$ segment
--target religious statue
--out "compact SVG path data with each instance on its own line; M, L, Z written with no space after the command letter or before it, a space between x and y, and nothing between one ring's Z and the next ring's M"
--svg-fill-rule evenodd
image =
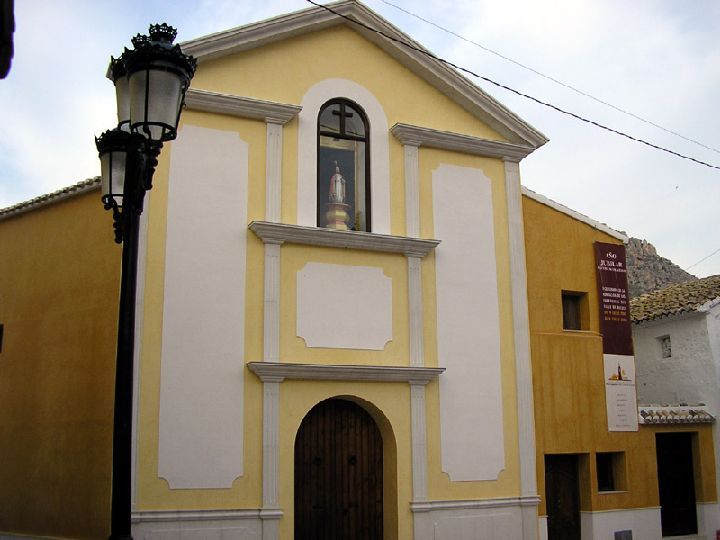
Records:
M340 172L340 168L337 161L334 161L335 168L335 172L330 178L328 192L328 203L326 204L325 221L325 227L340 230L349 230L348 222L350 218L348 212L351 208L346 202L346 181Z
M345 188L346 182L340 171L337 161L334 161L335 167L335 173L331 176L329 186L329 202L334 203L345 203L346 193Z

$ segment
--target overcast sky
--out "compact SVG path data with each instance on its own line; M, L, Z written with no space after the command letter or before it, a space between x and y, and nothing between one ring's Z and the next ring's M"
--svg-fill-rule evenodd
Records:
M681 2L674 0L554 0L457 0L451 4L438 0L390 0L397 5L492 50L710 148L697 145L592 101L378 0L367 0L366 4L441 57L542 100L675 151L720 166L720 43L716 37L720 21L720 4L715 0ZM181 41L310 6L303 0L130 0L116 1L94 0L16 0L15 55L10 73L0 84L0 208L100 174L93 137L116 124L113 86L104 76L110 54L118 55L136 32L146 33L149 23L166 22L177 27ZM720 172L613 135L476 80L477 84L549 137L550 142L520 163L525 186L633 236L647 239L657 247L659 253L686 268L720 248ZM720 252L689 269L697 276L720 274Z

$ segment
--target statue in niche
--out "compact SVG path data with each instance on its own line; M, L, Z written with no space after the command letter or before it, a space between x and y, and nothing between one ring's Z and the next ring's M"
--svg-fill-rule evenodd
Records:
M335 169L335 173L331 176L329 184L327 210L325 215L326 219L326 228L342 230L348 230L348 226L349 216L348 211L350 207L346 202L346 180L342 175L337 161L334 161Z

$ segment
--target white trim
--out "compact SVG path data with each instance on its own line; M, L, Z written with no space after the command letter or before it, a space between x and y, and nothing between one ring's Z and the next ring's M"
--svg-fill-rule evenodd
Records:
M244 509L242 510L156 510L136 511L132 512L132 523L171 522L202 521L215 521L260 518L261 509Z
M249 224L249 228L265 243L289 243L327 247L346 248L386 252L399 253L414 257L424 257L439 244L440 240L428 239L416 239L398 236L356 231L345 231L322 228L258 221L254 221Z
M537 506L541 499L537 496L524 496L520 497L498 498L478 500L445 500L423 501L422 502L414 501L410 503L411 512L425 512L439 510L469 510L518 506L516 507Z
M279 478L278 474L279 452L279 382L271 381L264 381L263 386L263 488L262 494L263 500L263 509L277 509L279 500Z
M522 496L537 496L535 431L533 385L530 346L529 313L527 294L527 275L524 230L519 166L517 162L505 160L505 182L508 217L508 235L511 289L516 376L516 392L518 423L518 443L520 455L520 487ZM536 515L523 512L523 539L528 540L536 540L538 531Z
M266 125L266 203L265 220L272 222L277 222L281 221L282 180L282 160L283 138L283 129L281 124L268 121Z
M539 203L547 206L557 211L565 214L571 217L613 237L627 244L629 240L627 235L589 217L533 191L522 185L522 195L534 200Z
M411 237L420 237L419 169L419 153L418 146L410 143L404 143L404 167L406 207L406 236Z
M412 455L413 495L413 501L424 501L427 497L427 434L425 400L425 384L410 384L411 396L411 433Z
M192 110L229 115L244 118L264 120L271 123L284 124L291 120L300 113L302 106L281 103L241 96L220 93L194 88L189 88L185 97L185 106Z
M519 161L534 151L535 147L519 145L501 141L484 139L477 137L401 123L397 123L389 130L399 141L405 145L423 146L447 150L451 150L481 156Z
M370 135L369 146L370 162L371 230L377 233L390 234L390 167L388 121L381 103L369 90L352 80L335 78L320 81L307 90L301 101L303 109L298 116L298 149L297 224L315 227L317 223L317 137L318 115L322 105L334 98L346 98L358 104L364 111L368 118Z
M408 272L409 330L409 343L410 365L414 367L424 367L424 332L423 305L421 271L421 259L414 256L407 256Z
M426 384L436 378L446 370L442 368L425 368L394 366L336 365L327 365L305 364L258 362L249 362L246 366L264 382L281 382L285 379L306 380L359 381L382 382L404 382L414 384Z
M280 268L281 264L280 251L280 244L271 242L264 243L265 253L264 284L264 337L263 360L269 362L279 362L280 334Z
M351 28L379 47L412 72L446 95L508 140L518 143L538 147L546 143L548 139L541 133L449 66L434 58L424 47L364 5L354 0L343 0L328 5L334 10L398 40L410 44L415 50L388 39L373 31L354 25ZM200 64L207 60L235 53L337 25L350 25L347 21L329 12L320 6L280 16L213 34L182 43L183 51L196 57Z

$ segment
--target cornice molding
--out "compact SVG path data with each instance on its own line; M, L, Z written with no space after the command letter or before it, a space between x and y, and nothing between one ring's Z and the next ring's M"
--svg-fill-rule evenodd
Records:
M392 38L408 44L413 48L406 47L362 26L353 25L321 7L314 7L195 39L181 44L184 52L195 56L200 64L207 60L254 48L303 34L342 24L347 25L383 50L411 71L432 85L509 140L537 148L549 141L544 135L452 68L434 57L424 47L370 9L354 0L343 0L328 4L334 11L379 31Z
M389 130L403 145L422 146L457 151L487 157L500 158L512 161L519 161L534 151L535 147L519 145L500 141L484 139L477 137L401 123L397 123Z
M261 221L252 221L248 227L265 243L291 243L327 247L346 248L395 253L400 253L412 257L424 257L439 244L441 240L429 239L420 239L358 231L345 231Z
M414 501L410 503L411 511L415 513L422 512L457 510L467 510L514 507L525 507L538 506L541 497L533 495L531 496L525 496L509 498L500 498L480 500L453 500L431 501Z
M185 104L189 109L207 112L223 114L245 118L260 119L273 123L284 124L290 121L302 110L301 106L268 101L252 98L220 93L199 89L189 88L186 94Z
M363 381L378 382L401 382L424 385L435 379L444 372L446 368L429 368L394 366L336 365L301 364L261 362L250 362L246 366L264 382L281 382L286 379L301 380Z

